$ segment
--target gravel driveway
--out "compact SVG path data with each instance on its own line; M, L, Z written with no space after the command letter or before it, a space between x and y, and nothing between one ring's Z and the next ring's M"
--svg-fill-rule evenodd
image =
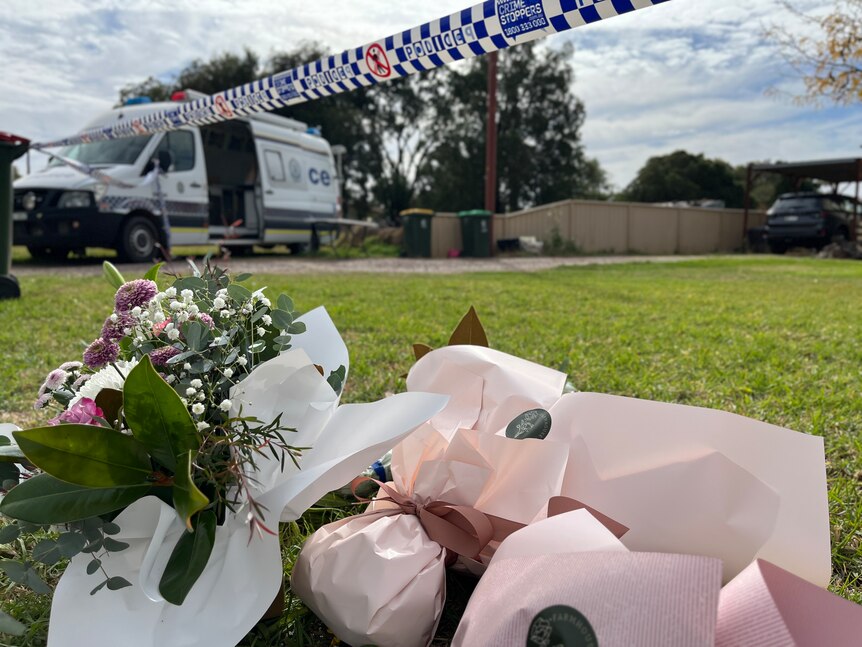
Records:
M501 257L486 259L433 259L377 258L334 260L314 259L262 255L255 257L234 258L218 263L236 273L249 272L257 274L266 273L283 275L325 273L379 273L458 274L478 272L533 272L568 266L611 265L629 263L669 263L704 258L696 256L600 256L578 257ZM76 276L96 276L101 274L101 259L86 258L72 260L65 264L38 265L29 263L14 266L12 272L20 277L53 274ZM148 269L149 265L117 265L128 276L141 275ZM183 273L189 268L183 260L175 260L172 267L175 271Z

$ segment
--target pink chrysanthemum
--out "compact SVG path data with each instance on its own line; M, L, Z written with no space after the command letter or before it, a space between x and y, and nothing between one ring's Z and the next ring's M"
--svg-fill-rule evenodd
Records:
M44 389L50 391L55 391L65 384L68 377L67 372L59 368L49 373L44 382Z
M125 312L137 307L144 307L155 297L158 292L157 284L151 280L141 279L137 279L123 284L118 290L115 296L115 303L117 312Z
M71 386L72 390L75 391L79 390L85 383L91 379L92 375L90 374L82 374L75 380Z
M82 367L82 363L77 361L69 361L71 362L66 362L59 367L61 370L68 371L77 371Z
M101 338L94 341L85 351L83 357L84 364L91 369L98 369L116 361L119 355L119 346L115 343Z
M116 313L116 321L111 317L107 318L104 323L101 332L101 337L106 340L111 341L117 341L128 335L125 331L133 327L135 320L129 312L119 311Z
M180 351L172 346L168 346L159 348L149 353L150 358L154 366L165 366L170 359L180 353Z
M196 315L196 319L207 326L211 329L213 329L215 325L215 322L209 314L201 312Z
M45 393L39 396L32 407L36 410L41 410L50 402L52 398L50 394Z

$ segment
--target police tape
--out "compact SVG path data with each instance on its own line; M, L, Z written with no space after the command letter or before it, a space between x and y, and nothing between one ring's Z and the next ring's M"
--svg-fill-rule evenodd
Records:
M514 46L661 3L668 0L487 0L482 3L381 40L238 87L107 127L88 130L66 139L33 144L34 148L47 148L158 133L186 126L202 126L306 102L400 78Z

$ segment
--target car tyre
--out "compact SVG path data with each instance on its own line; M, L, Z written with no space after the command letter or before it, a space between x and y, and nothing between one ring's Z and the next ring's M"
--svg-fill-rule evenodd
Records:
M287 249L290 251L291 255L300 255L304 253L307 248L307 244L298 243L286 244Z
M159 240L157 231L153 223L144 216L136 216L129 219L123 227L117 251L123 261L135 263L149 262L155 257Z

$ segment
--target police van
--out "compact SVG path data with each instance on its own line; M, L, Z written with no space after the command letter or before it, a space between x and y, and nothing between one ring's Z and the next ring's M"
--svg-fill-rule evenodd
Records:
M300 122L267 113L199 127L187 127L164 133L80 144L58 150L47 167L14 182L14 245L25 245L35 258L65 258L71 250L82 252L87 247L115 248L122 259L132 262L150 261L158 252L158 246L223 244L238 252L250 250L253 245L272 246L283 243L295 252L328 236L342 218L339 178L333 148L316 130ZM88 123L87 129L135 119L172 106L166 103L152 103L146 98L136 98ZM205 96L192 91L174 93L171 101L188 101Z

